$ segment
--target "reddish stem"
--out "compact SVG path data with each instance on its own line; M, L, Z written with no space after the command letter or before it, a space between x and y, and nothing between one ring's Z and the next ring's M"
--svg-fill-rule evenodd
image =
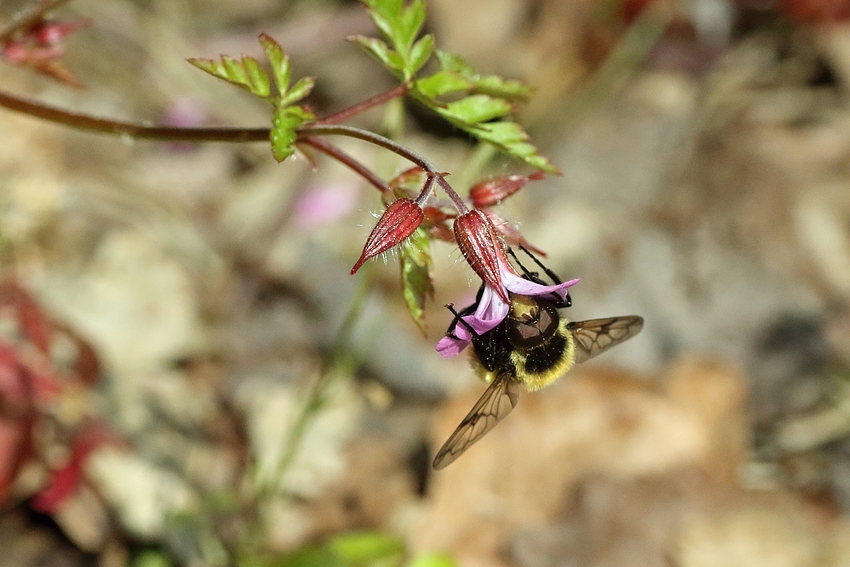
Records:
M385 182L375 175L372 171L336 146L330 144L311 136L306 136L299 139L299 143L308 145L320 151L342 163L363 177L371 184L379 190L385 193L392 194L392 189Z
M214 142L218 141L231 142L265 141L269 139L270 130L266 128L248 129L220 128L190 128L151 126L96 118L86 114L76 113L30 101L0 91L0 106L53 122L69 126L75 129L129 137L137 139L151 139L169 141Z
M343 135L366 141L389 150L421 167L435 178L436 183L443 189L452 201L460 214L467 212L468 208L466 204L445 179L442 172L426 159L413 151L389 139L369 131L350 126L338 125L308 124L298 129L299 135Z
M151 139L167 141L212 142L246 142L265 141L269 139L270 129L266 128L245 129L241 128L193 128L150 126L134 123L121 122L98 118L28 101L10 94L0 91L0 106L53 122L70 126L76 129L129 137L136 139ZM344 125L311 123L298 128L298 143L307 137L329 135L342 135L366 141L389 150L419 166L434 176L436 183L446 192L461 215L469 210L462 198L457 194L438 169L422 156L387 138L366 130Z
M344 121L377 105L382 104L390 100L405 95L408 91L406 84L400 84L392 89L376 95L366 100L321 119L314 122L314 124L337 124Z

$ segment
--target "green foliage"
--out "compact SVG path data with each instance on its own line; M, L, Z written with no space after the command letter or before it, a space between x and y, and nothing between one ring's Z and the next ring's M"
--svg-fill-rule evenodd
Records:
M387 41L357 35L351 39L408 85L411 95L456 127L478 139L492 144L502 151L548 173L558 173L558 169L531 144L528 136L518 124L503 119L514 110L514 103L527 97L531 90L522 83L492 75L480 75L458 55L434 49L434 38L428 34L416 41L425 17L423 0L415 0L405 7L403 0L366 0L367 11ZM441 69L424 78L415 76L427 63L434 53Z
M315 118L313 114L299 106L294 106L284 107L282 106L275 109L273 116L270 137L272 148L272 153L275 159L279 162L284 160L294 153L294 145L297 138L297 128L303 124L312 120Z
M270 100L270 86L267 74L260 68L257 60L250 57L243 57L241 61L223 54L219 60L189 58L188 62L202 70L216 77L243 88L255 95Z
M423 333L427 332L424 308L427 300L433 297L434 291L432 276L432 261L430 253L430 242L428 233L420 226L416 231L401 244L399 253L403 296L411 317Z
M494 75L481 76L475 73L471 66L458 55L437 49L436 56L440 64L440 70L415 82L410 94L456 127L483 141L489 142L507 154L524 161L535 168L551 173L559 173L558 169L531 144L529 137L519 124L506 120L500 120L513 110L513 102L521 100L530 95L530 89L518 81L506 80ZM450 102L443 102L443 98L450 95L456 99Z
M282 161L294 153L294 144L297 138L297 128L307 122L314 120L315 116L303 106L296 106L295 103L310 95L316 79L312 77L301 78L290 89L291 73L290 60L280 45L268 35L261 33L259 40L270 66L276 93L272 93L269 76L256 59L251 57L243 57L240 61L223 54L219 61L204 59L189 59L190 63L216 77L241 87L270 103L274 107L270 139L274 158L278 161Z
M423 0L415 0L405 7L403 0L365 0L364 4L373 20L390 44L377 39L357 35L351 39L379 61L383 63L390 71L407 83L428 60L433 52L434 38L429 34L415 41L420 32L425 19L425 9Z
M522 83L492 75L480 75L458 55L435 49L433 35L419 36L425 20L425 0L413 0L405 5L405 0L364 0L365 7L385 39L358 36L350 38L405 83L411 95L457 128L538 169L555 174L559 170L538 151L520 125L505 118L514 110L514 105L528 96L531 90ZM264 33L259 39L271 69L271 79L255 58L243 57L240 61L224 54L219 60L189 59L192 64L216 77L236 85L269 102L274 108L271 138L273 155L279 162L293 154L298 127L316 118L305 107L294 105L311 93L315 80L311 77L302 78L290 87L291 67L289 59L279 44ZM417 78L417 74L428 62L434 54L440 69L429 75Z

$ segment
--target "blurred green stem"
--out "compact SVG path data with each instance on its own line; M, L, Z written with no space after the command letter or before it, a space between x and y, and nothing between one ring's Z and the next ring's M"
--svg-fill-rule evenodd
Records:
M371 265L367 265L360 271L365 273L360 277L346 314L332 343L330 353L324 360L318 376L311 386L284 446L284 451L269 482L260 487L256 496L258 501L276 488L279 482L286 474L301 446L306 431L312 420L324 405L326 394L336 375L352 373L358 364L352 353L351 342L354 327L362 314L371 284Z

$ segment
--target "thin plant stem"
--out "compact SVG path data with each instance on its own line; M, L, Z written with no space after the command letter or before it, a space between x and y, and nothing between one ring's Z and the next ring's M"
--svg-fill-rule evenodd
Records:
M151 126L142 124L108 120L32 102L0 90L0 106L80 130L97 132L136 139L147 139L167 141L210 142L256 142L269 140L270 128L192 128ZM385 137L370 131L346 125L310 123L297 129L298 142L309 136L340 135L363 140L393 152L419 166L434 176L437 183L452 201L460 214L467 212L469 208L436 167L421 155Z
M324 404L327 391L333 379L335 370L347 367L351 370L354 366L350 352L351 338L355 326L363 312L368 293L371 288L371 270L367 268L366 273L361 277L350 303L348 310L333 341L330 354L324 361L318 377L311 385L305 401L286 442L283 454L278 462L273 479L282 479L291 465L300 448L307 429L315 416ZM265 491L261 489L257 495L260 499L265 495ZM266 485L265 490L269 490L272 486Z
M72 127L74 129L137 139L144 139L168 141L205 142L255 142L269 140L270 128L247 129L243 128L191 128L156 126L98 118L85 114L73 112L34 102L0 91L0 106L52 122Z
M357 104L314 122L314 124L337 124L350 118L371 108L389 101L395 98L403 96L409 91L405 84L401 84L389 90L374 96Z
M342 135L360 139L389 150L407 159L413 163L421 167L428 173L433 175L437 183L447 194L461 214L468 212L468 207L462 199L445 179L443 173L425 158L409 149L385 137L372 132L351 126L337 125L308 124L298 129L299 135Z
M387 194L391 194L392 190L387 183L386 183L376 175L367 167L339 148L333 145L311 136L306 136L299 139L299 143L309 146L335 159L348 167L360 175L381 192Z

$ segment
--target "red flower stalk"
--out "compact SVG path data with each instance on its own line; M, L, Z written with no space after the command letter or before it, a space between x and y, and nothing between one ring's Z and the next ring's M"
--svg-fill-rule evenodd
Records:
M502 243L497 236L495 228L486 214L478 210L471 210L454 220L454 232L457 243L467 262L481 279L494 290L505 302L509 302L506 290L502 284L500 262L504 265L509 265Z
M390 204L370 234L359 259L351 270L351 274L355 274L365 262L399 244L413 233L422 222L424 217L421 207L411 199L403 198L397 200Z

